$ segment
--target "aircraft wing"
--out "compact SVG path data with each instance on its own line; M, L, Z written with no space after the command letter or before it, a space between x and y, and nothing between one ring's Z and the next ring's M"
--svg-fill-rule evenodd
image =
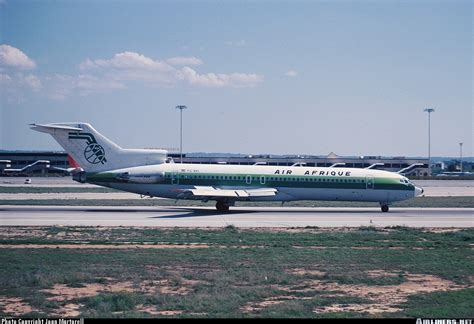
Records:
M178 194L177 198L182 199L202 199L219 200L224 198L234 200L257 197L266 197L275 196L277 193L277 189L271 188L240 189L222 189L214 187L209 187L197 186L192 189L184 189Z

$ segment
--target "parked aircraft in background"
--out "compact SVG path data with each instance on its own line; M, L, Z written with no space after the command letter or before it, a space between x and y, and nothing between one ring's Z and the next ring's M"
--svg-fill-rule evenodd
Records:
M473 177L474 175L474 173L466 171L460 172L461 171L450 172L446 171L448 172L443 172L439 174L437 174L437 176L442 177L442 176L446 176L457 177L457 176L462 177Z
M237 201L281 201L310 200L379 202L382 212L388 212L390 203L412 198L422 194L424 190L417 187L401 174L385 171L372 169L294 166L272 166L260 165L246 166L221 164L220 165L184 164L168 163L166 150L128 149L122 148L99 133L88 123L55 123L53 124L32 124L31 129L50 134L82 168L73 174L73 179L79 182L84 182L149 196L177 199L189 199L206 201L214 200L218 211L225 212Z
M0 160L0 169L2 170L6 168L10 168L11 166L11 160Z
M50 168L50 161L46 160L38 160L34 162L21 168L7 168L3 169L3 173L8 174L18 174L30 172L47 168Z

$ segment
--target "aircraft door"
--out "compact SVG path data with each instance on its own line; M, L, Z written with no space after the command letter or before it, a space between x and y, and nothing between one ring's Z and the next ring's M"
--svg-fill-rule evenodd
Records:
M260 184L264 185L266 180L265 176L261 176L260 179Z
M366 189L374 189L374 181L373 177L366 177Z
M252 177L249 175L247 175L246 178L246 184L251 184L252 180Z
M172 185L176 185L179 184L179 174L177 173L172 173L171 178L171 183Z

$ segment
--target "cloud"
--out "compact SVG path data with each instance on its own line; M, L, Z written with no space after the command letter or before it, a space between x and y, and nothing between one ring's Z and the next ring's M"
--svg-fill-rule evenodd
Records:
M79 75L75 81L75 87L84 95L92 93L101 93L114 90L119 90L127 88L123 83L113 80L109 80L107 83L100 79L90 75Z
M24 71L36 68L35 62L28 57L25 53L18 49L9 45L3 44L0 47L0 80L1 94L9 101L20 102L24 100L26 94L30 91L34 91L36 92L42 88L42 81L35 75Z
M166 60L166 62L172 65L199 65L203 64L202 60L198 59L200 58L192 57L174 57Z
M12 102L23 102L25 99L27 94L32 91L37 92L42 89L43 85L40 79L36 76L32 74L25 74L21 72L14 72L9 74L4 73L0 73L0 96L3 96L7 101Z
M6 85L12 81L12 79L9 75L0 73L0 85Z
M179 77L193 85L208 87L252 87L263 81L264 77L260 75L254 74L235 73L229 74L217 74L215 73L199 74L194 70L189 67L183 67L180 72Z
M44 80L45 85L45 89L44 93L48 98L56 100L63 100L67 98L72 92L74 88L74 78L70 76L56 74L54 75L45 77Z
M80 64L80 70L86 70L104 68L108 68L120 70L139 70L168 71L174 68L165 62L157 60L154 60L138 53L132 52L126 52L115 54L113 58L108 60L99 59L97 60L92 60L88 59L84 62Z
M40 89L42 85L40 79L36 76L32 74L15 73L10 75L1 73L0 76L0 85L13 89L15 88L20 89L26 87L36 91Z
M98 78L91 75L82 74L75 76L57 74L50 76L44 78L45 89L44 93L51 99L58 100L63 100L74 94L78 94L82 96L93 94L104 93L112 91L125 89L126 87L123 83L112 80L106 80L102 78Z
M32 89L36 91L40 89L42 85L42 84L39 78L36 76L32 74L28 74L30 75L22 76L23 83L24 83L27 85Z
M138 53L126 51L128 52L117 53L110 59L97 59L95 60L87 59L78 66L83 73L95 79L94 83L98 83L101 80L108 85L112 85L116 86L121 83L125 89L124 82L139 82L149 86L158 86L163 85L168 86L176 83L176 68L165 61L161 60L155 60ZM104 88L109 89L112 87L107 86Z
M294 70L290 70L286 72L285 75L286 76L291 77L295 77L299 74Z
M25 53L18 49L9 45L3 44L0 47L0 68L8 68L19 69L23 70L34 69L36 66L35 62L28 57Z
M231 41L227 41L226 40L225 45L233 47L242 47L246 46L246 41L242 39L243 40Z
M239 88L256 86L264 80L264 76L253 73L200 73L189 66L204 64L201 60L195 57L174 57L167 59L153 59L139 53L129 51L118 53L107 59L87 59L79 64L79 73L70 75L58 74L38 76L9 68L5 71L1 69L2 66L15 67L19 69L33 68L37 65L25 55L21 51L5 44L2 48L2 59L0 69L0 84L5 93L14 96L23 98L27 90L37 91L41 89L41 94L55 100L63 100L74 95L84 96L93 94L104 93L126 89L135 84L144 87L174 87L183 84L191 86L216 88L231 87Z
M195 57L174 57L164 60L156 60L134 52L124 52L116 54L110 59L100 59L94 60L88 59L80 64L80 69L84 72L93 75L97 82L100 80L109 84L113 83L125 85L132 81L141 83L147 86L157 87L164 86L174 86L178 83L184 81L191 85L205 87L252 87L263 81L263 76L255 74L237 73L226 74L220 73L210 73L200 74L188 65L199 65L203 64L202 60ZM180 69L174 66L186 65Z

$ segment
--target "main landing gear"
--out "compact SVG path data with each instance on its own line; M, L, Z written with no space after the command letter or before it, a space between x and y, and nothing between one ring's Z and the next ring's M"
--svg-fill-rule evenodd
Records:
M381 202L381 208L382 212L388 212L389 210L389 206L386 204L382 204Z
M216 206L216 210L219 212L228 212L229 210L229 205L222 201L217 201Z

